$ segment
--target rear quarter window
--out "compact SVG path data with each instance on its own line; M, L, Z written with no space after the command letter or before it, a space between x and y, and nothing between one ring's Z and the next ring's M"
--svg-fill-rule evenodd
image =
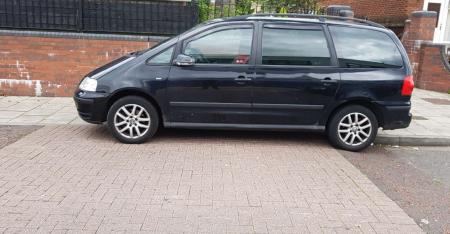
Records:
M369 29L355 28L336 26L329 26L330 31L334 42L340 66L348 68L398 68L403 66L403 60L400 52L397 46L391 38L386 33Z

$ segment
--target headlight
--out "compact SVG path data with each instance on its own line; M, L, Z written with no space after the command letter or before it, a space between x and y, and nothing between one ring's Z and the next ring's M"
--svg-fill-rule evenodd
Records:
M90 91L95 92L97 87L97 80L93 79L89 77L85 77L79 86L80 89L84 91Z

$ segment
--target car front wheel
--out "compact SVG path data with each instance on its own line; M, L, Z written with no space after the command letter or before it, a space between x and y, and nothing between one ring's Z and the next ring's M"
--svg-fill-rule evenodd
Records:
M155 134L159 125L158 113L152 104L144 98L136 96L127 96L116 101L111 107L108 113L107 120L108 127L112 134L120 141L124 143L133 144L145 142Z
M378 129L378 123L375 114L369 109L365 107L356 105L350 105L352 106L347 106L339 110L332 116L327 129L329 141L335 146L342 149L352 151L359 151L364 149L371 145L376 137Z

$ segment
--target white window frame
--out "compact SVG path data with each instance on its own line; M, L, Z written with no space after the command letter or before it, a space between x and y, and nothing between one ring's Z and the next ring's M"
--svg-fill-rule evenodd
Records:
M437 3L441 4L441 6L437 26L435 29L433 40L434 42L441 43L445 42L449 43L450 37L450 35L447 40L446 42L445 37L445 29L450 26L450 25L447 25L447 21L449 9L449 2L450 0L424 0L423 10L427 10L428 4L431 3ZM450 32L450 28L448 31Z

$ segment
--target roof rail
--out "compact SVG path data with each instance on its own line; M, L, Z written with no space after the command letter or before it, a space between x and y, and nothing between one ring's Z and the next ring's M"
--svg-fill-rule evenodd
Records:
M384 26L374 22L362 19L345 17L336 16L322 15L307 14L287 13L257 13L255 14L247 15L246 18L255 17L285 17L298 18L317 19L322 22L325 22L328 18L328 20L349 21L357 23L365 24L370 26L382 28L386 28Z

